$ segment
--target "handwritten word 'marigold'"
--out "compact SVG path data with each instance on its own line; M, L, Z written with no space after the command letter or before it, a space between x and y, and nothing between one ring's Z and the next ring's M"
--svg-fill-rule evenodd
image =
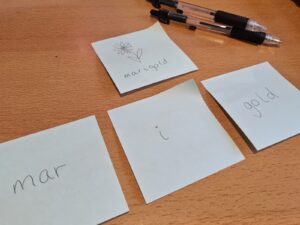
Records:
M124 78L128 78L137 76L144 72L144 73L149 72L155 72L159 71L160 68L165 65L169 63L168 62L165 58L162 59L157 61L156 63L147 65L148 66L144 66L136 70L129 73L124 74Z

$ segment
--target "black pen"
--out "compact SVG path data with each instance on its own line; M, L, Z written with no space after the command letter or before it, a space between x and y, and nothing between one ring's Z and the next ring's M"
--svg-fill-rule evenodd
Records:
M189 15L218 23L220 23L251 31L258 31L264 32L266 31L266 27L260 24L256 21L248 18L229 13L224 11L218 10L217 11L192 4L183 1L173 0L147 0L151 2L154 7L159 8L163 5L169 6L177 9L177 11L186 15Z
M224 34L237 39L250 42L256 44L274 45L278 45L281 43L280 39L273 36L269 34L262 32L256 32L245 30L230 26L216 23L207 22L195 17L189 16L179 13L172 12L167 10L156 10L152 9L150 12L152 16L158 18L161 22L169 24L170 20L171 20L186 24L191 27L208 30Z

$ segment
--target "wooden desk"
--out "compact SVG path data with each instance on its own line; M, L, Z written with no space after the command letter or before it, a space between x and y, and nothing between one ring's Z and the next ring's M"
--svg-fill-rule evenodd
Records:
M200 84L201 80L258 63L268 61L300 90L300 8L291 0L256 0L242 1L230 0L190 1L207 7L226 10L254 18L268 26L270 32L282 38L284 43L280 48L251 45L216 34L200 31L193 32L177 24L163 25L169 35L191 58L200 67L199 71L152 86L121 97L91 47L91 42L142 29L152 24L156 21L148 16L151 5L143 0L88 0L46 0L10 1L1 0L0 8L0 142L6 141L91 115L96 114L110 154L130 208L130 213L105 223L109 225L164 225L168 224L203 225L243 225L253 224L270 225L295 225L300 223L300 136L294 137L257 154L253 153L241 135L216 103ZM229 133L246 157L245 161L209 177L148 205L145 204L127 160L107 114L107 110L153 95L191 78L196 80L207 103L217 118Z

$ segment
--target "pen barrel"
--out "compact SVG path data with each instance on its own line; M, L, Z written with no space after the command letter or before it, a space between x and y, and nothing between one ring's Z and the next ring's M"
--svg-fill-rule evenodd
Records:
M188 17L182 14L170 12L168 12L168 17L171 21L172 20L182 23L186 23Z
M236 28L245 29L247 25L249 18L244 17L229 13L222 11L218 10L220 11L216 11L214 20L218 23L222 23L228 25L236 27Z
M207 20L214 21L215 13L215 11L210 9L206 8L196 5L180 1L179 1L177 5L177 9L181 10L185 15L192 16L205 19Z
M264 41L266 37L266 33L262 32L257 32L249 31L237 28L234 27L231 32L230 35L232 37L241 40L250 42L256 44L263 44Z

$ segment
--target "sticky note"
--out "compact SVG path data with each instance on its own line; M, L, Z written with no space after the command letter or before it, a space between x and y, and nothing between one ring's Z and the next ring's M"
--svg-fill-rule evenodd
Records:
M210 111L201 96L197 86L194 80L189 80L157 95L114 109L110 110L109 114L115 130L119 138L130 164L139 186L146 202L149 203L221 170L243 160L244 158L240 151Z
M86 118L24 137L4 143L0 145L0 215L1 225L64 225L68 224L77 225L96 225L127 212L128 208L101 134L95 116Z
M251 142L258 151L295 135L299 134L300 128L300 93L298 89L289 82L281 75L267 62L229 73L202 81L205 87L227 112Z
M152 26L144 30L92 43L92 46L105 67L116 86L121 94L164 80L193 71L197 70L197 68L191 60L186 55L167 35L159 23L157 23Z

